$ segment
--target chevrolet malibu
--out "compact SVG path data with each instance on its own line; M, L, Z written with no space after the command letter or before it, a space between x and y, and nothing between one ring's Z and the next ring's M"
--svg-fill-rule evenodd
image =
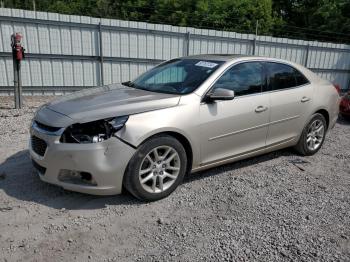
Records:
M321 148L328 130L334 126L338 117L339 95L333 85L300 65L282 60L268 58L225 55L198 55L169 60L155 67L132 81L85 90L61 97L43 106L37 111L31 124L29 149L33 164L43 181L57 185L69 190L98 195L119 194L124 188L141 200L152 201L164 198L174 191L181 182L185 174L209 168L287 147L294 147L301 155L313 155Z

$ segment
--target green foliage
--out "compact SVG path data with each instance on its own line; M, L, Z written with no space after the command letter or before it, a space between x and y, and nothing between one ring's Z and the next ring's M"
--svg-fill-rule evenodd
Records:
M273 0L273 10L282 18L283 23L279 25L280 29L284 30L286 35L292 35L298 33L302 37L310 39L316 39L328 41L350 42L350 0ZM295 27L305 28L303 30Z
M185 26L208 28L248 33L255 33L257 21L259 34L338 42L350 42L350 0L123 0L1 0L5 7L27 9L32 10L35 1L36 10L69 14L139 21Z

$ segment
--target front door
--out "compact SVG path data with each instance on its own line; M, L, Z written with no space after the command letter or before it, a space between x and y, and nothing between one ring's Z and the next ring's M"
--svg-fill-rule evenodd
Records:
M212 87L211 91L216 88L224 88L233 90L235 93L235 99L227 101L217 101L210 103L201 103L200 108L201 134L201 164L203 165L253 151L264 147L265 146L269 120L269 95L262 93L262 88L264 84L264 77L262 64L258 62L246 62L235 65L227 70L216 82Z

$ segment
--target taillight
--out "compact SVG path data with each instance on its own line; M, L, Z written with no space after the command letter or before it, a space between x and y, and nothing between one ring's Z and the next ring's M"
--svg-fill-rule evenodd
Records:
M334 84L334 86L340 96L341 90L340 85L338 84Z

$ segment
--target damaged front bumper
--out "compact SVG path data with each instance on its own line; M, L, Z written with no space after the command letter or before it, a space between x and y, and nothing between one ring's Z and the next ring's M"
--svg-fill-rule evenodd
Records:
M60 186L68 190L91 194L102 195L107 195L120 194L122 190L122 186L123 176L129 161L135 152L134 148L115 137L112 137L104 141L97 143L78 144L74 143L61 143L60 139L63 129L52 131L45 130L34 124L33 124L30 131L30 135L29 150L34 166L38 171L40 177L43 181Z

